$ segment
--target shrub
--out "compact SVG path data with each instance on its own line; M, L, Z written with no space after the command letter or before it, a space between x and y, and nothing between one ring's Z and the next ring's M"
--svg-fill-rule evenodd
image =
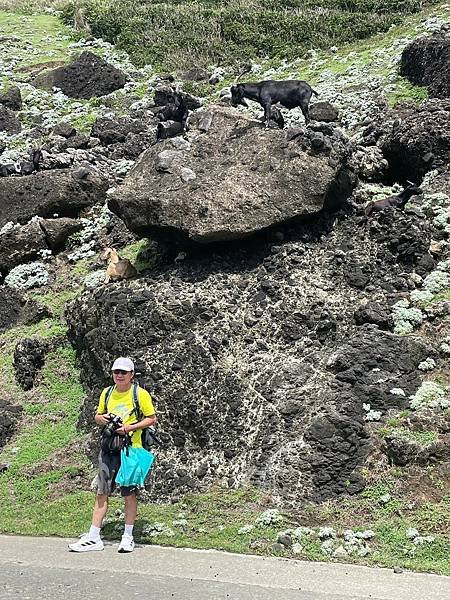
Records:
M261 1L225 0L170 0L166 2L138 2L134 0L124 0L119 3L114 0L84 0L86 15L94 34L116 44L127 51L137 65L151 64L162 69L182 68L194 63L204 67L211 63L230 64L263 56L292 59L302 56L306 50L315 47L327 48L331 46L364 38L376 33L388 30L390 26L401 22L402 15L420 10L424 5L435 4L437 0L336 0L303 1L299 0ZM63 9L63 20L71 23L76 3L72 1Z

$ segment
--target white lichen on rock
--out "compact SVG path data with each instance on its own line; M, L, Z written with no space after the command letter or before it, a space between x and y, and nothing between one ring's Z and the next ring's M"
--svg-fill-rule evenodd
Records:
M418 369L419 369L423 371L428 371L433 370L436 366L436 362L430 357L428 357L428 358L420 363L419 362Z
M410 397L410 404L411 408L416 409L424 407L435 408L448 408L450 405L450 401L447 397L447 391L444 387L437 383L432 381L424 381L414 395Z
M49 274L47 269L43 263L38 262L31 263L20 265L11 270L5 279L5 283L7 286L19 289L30 289L30 288L43 286L47 284L49 279Z
M412 333L415 327L419 326L423 321L423 312L418 308L410 307L410 301L403 299L393 305L392 310L393 310L394 332L401 335L405 334Z

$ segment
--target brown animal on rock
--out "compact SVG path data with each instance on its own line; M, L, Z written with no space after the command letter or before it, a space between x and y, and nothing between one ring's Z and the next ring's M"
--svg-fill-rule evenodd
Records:
M130 261L129 259L121 259L114 248L106 248L102 254L101 259L108 262L105 277L105 284L113 280L118 280L129 279L137 275L137 271Z
M396 208L403 210L406 204L413 195L418 195L423 193L421 188L410 182L407 182L408 184L400 194L391 196L378 200L369 202L364 208L364 212L366 217L375 212L381 211L389 207Z

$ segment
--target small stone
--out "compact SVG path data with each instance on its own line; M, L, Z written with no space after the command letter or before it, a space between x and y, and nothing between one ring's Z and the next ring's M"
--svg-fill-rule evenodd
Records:
M344 557L348 556L348 554L344 547L341 544L335 551L334 549L333 556L336 557Z
M180 175L183 182L187 183L188 182L196 179L196 175L194 171L189 168L185 167L181 169L181 175Z
M293 553L294 554L301 554L303 550L303 548L301 544L297 542L293 544L291 549Z
M397 574L400 574L404 572L402 568L397 566L396 565L393 569L393 572Z
M288 547L292 546L292 539L290 535L286 534L280 534L277 539L277 542L281 544L286 547Z

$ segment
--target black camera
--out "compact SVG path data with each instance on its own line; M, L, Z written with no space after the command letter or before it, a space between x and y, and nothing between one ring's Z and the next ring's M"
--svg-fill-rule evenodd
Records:
M109 422L103 427L102 434L103 438L109 438L113 436L118 428L120 428L123 424L122 418L120 416L110 413L111 414L105 415Z
M115 413L111 413L107 415L109 422L110 423L106 426L114 429L114 430L119 428L122 427L123 423L122 419L120 416L113 414Z
M102 431L101 438L101 445L103 451L107 451L111 453L115 453L120 452L122 445L121 437L119 434L115 434L118 428L122 427L123 422L121 417L112 413L105 415L109 422L104 427Z

